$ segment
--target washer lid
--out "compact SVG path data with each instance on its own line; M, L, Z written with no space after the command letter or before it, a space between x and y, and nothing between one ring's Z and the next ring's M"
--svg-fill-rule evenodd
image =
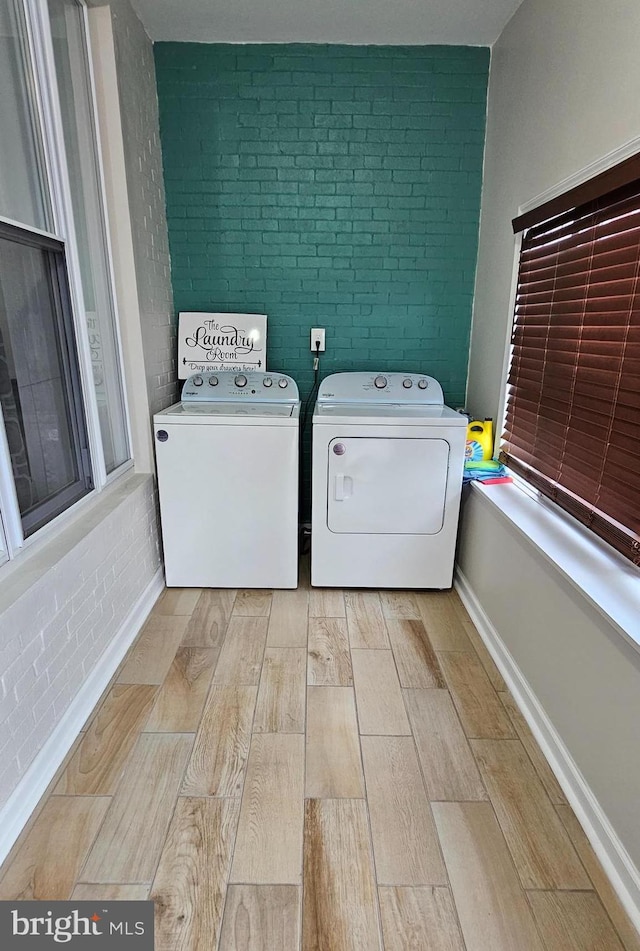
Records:
M154 424L159 427L174 424L243 425L285 425L298 426L300 404L253 403L221 402L180 402L154 415Z

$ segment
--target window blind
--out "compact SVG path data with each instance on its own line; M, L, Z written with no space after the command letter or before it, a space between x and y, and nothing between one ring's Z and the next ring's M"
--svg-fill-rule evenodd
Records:
M523 236L518 276L502 458L514 470L636 564L640 561L640 181L636 181L530 227Z

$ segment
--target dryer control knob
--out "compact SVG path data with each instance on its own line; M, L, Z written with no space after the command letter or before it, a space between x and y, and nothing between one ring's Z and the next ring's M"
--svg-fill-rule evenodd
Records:
M408 389L412 387L413 383L411 379L406 377L403 381L403 388Z
M263 381L263 385L266 387L271 387L273 383L273 379L269 377L265 377Z
M428 386L428 381L425 379L420 379L418 382L418 387L423 390L427 388Z
M278 382L278 386L283 389L287 387L288 385L288 380L285 378L280 378Z
M234 379L234 383L237 387L242 388L246 386L248 381L246 376L242 374L238 374Z
M193 385L198 386L202 386L203 382L202 376L197 375L199 376L194 376L192 380Z
M209 379L209 385L212 386L217 386L219 382L218 378L215 376L211 376Z
M388 382L385 376L379 375L374 380L374 384L376 388L380 389L384 389Z

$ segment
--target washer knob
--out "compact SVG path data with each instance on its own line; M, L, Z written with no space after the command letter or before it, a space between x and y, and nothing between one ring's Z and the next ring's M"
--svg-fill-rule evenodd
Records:
M209 379L209 385L212 386L217 386L219 382L217 376L211 376Z
M248 381L246 375L240 374L235 377L234 382L235 386L242 388L246 386Z
M376 388L380 389L384 389L386 387L388 380L382 375L378 375L374 380L374 384Z
M280 378L278 382L278 386L283 389L287 387L288 385L288 380L285 378Z
M198 387L203 385L203 380L202 376L198 375L193 377L192 381L193 385Z
M403 381L403 388L408 389L412 387L413 383L411 379L406 377Z
M427 388L428 386L428 382L427 380L423 378L418 381L418 387L423 390Z
M271 387L273 383L273 379L269 377L265 377L263 381L263 385L266 387Z

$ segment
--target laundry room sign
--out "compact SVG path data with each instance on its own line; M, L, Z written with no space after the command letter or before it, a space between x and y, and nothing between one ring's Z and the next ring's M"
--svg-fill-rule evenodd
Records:
M183 312L179 314L178 333L178 379L185 379L194 373L210 370L230 369L239 371L256 370L266 370L266 315L223 313Z

